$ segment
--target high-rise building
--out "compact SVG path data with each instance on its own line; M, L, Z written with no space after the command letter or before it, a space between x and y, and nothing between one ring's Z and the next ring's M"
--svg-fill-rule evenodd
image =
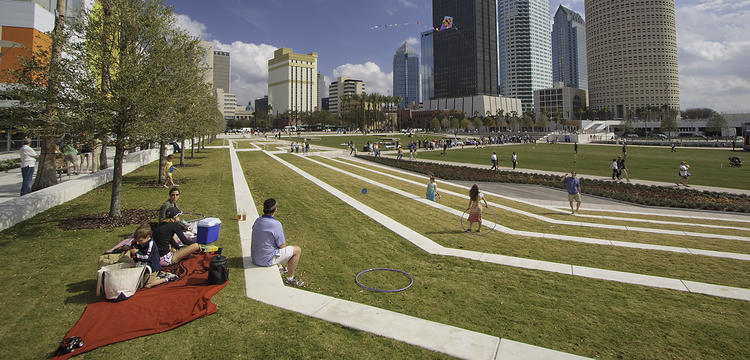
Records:
M365 84L362 80L350 79L352 78L339 77L337 80L332 82L329 86L329 111L337 115L340 111L340 99L347 95L359 95L365 92Z
M260 113L267 112L268 110L268 97L267 95L262 98L255 99L254 102L254 106L256 113Z
M213 79L214 89L222 88L226 92L230 92L230 72L231 74L230 56L229 52L214 50L213 53Z
M586 43L585 22L581 15L561 5L560 5L554 17L554 23L552 33L552 45L553 83L558 82L563 82L565 86L575 88L586 90L588 89L588 75L586 53Z
M674 109L679 109L680 101L674 0L666 0L615 2L607 0L585 0L586 19L589 100L591 108L606 112L615 118L621 118L636 113L638 109L650 106L667 106Z
M209 85L213 88L213 73L214 67L213 63L214 59L213 53L214 51L213 43L208 41L201 41L200 45L204 50L205 52L203 60L203 64L207 69L204 75L204 82Z
M419 103L419 57L416 51L408 44L405 41L402 46L398 48L393 58L393 96L398 96L402 98L398 108L405 108L407 105Z
M272 107L273 113L283 113L288 111L300 113L305 112L313 112L318 105L317 62L318 53L314 52L306 54L294 54L290 48L279 48L274 53L274 57L268 61L268 83L269 103Z
M219 110L222 114L225 120L230 120L235 118L235 114L237 107L237 102L236 95L232 93L226 92L221 88L215 89L215 93L217 100L217 106Z
M421 87L421 103L427 103L432 98L434 98L434 79L433 40L433 30L428 30L421 33L421 63L420 67Z
M318 73L317 76L317 93L318 99L316 111L323 111L322 100L325 96L326 97L325 93L326 89L326 85L324 76L320 73Z
M433 24L440 24L446 15L453 18L452 27L433 34L434 58L434 98L449 98L479 95L497 95L497 35L496 0L433 0Z
M499 75L500 95L521 99L524 111L533 109L533 90L552 87L552 65L549 11L549 0L498 0L497 4L499 63Z

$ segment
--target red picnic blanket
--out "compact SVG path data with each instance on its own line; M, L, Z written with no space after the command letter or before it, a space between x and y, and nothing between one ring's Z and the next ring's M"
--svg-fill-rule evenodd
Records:
M195 254L175 265L161 269L181 276L179 280L173 281L148 289L141 289L129 299L119 302L101 301L88 305L80 319L66 335L65 339L77 337L83 341L83 346L70 353L58 356L52 359L65 359L106 345L173 329L201 317L217 312L216 306L209 299L227 285L207 285L207 273L213 254Z

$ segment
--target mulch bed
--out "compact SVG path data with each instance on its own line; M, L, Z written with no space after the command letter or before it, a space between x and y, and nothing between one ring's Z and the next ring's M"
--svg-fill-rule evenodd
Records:
M102 213L90 214L68 219L59 223L58 227L63 230L96 229L103 229L114 228L131 225L136 225L149 222L158 216L158 210L142 209L127 209L121 211L121 218L110 218L108 212Z
M163 186L163 182L160 183L156 181L158 180L153 179L151 180L143 181L136 183L136 185L144 187L161 187ZM174 179L174 183L179 186L183 185L189 182L189 178L181 178L179 179Z

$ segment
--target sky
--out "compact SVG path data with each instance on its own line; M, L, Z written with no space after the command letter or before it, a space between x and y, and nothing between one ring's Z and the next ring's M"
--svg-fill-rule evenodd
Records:
M345 76L365 80L367 93L392 94L392 61L395 51L406 41L420 52L419 34L432 26L432 0L191 0L164 0L173 7L179 26L195 36L214 43L214 49L231 52L231 89L241 105L267 94L267 60L273 57L273 51L280 47L292 48L295 53L318 52L318 71L325 76L327 85L338 76ZM750 36L750 0L678 0L676 6L677 32L681 109L707 107L726 113L750 112ZM584 0L550 0L550 22L560 4L584 15ZM399 25L376 29L371 27L387 24Z

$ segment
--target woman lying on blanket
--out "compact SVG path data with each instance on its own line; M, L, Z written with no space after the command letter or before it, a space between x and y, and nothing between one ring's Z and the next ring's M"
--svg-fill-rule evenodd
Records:
M169 281L178 279L177 275L169 273L162 273L159 253L155 244L152 240L152 233L150 225L143 223L135 232L133 236L134 238L130 252L131 257L138 263L146 265L151 269L151 273L145 287L149 288Z
M189 255L193 253L201 252L202 250L199 244L189 240L184 236L183 232L187 230L186 225L180 221L179 216L182 213L175 207L166 209L166 217L157 227L154 232L153 237L160 256L160 266L165 267L177 263ZM180 239L182 246L179 245L174 239L175 234Z

